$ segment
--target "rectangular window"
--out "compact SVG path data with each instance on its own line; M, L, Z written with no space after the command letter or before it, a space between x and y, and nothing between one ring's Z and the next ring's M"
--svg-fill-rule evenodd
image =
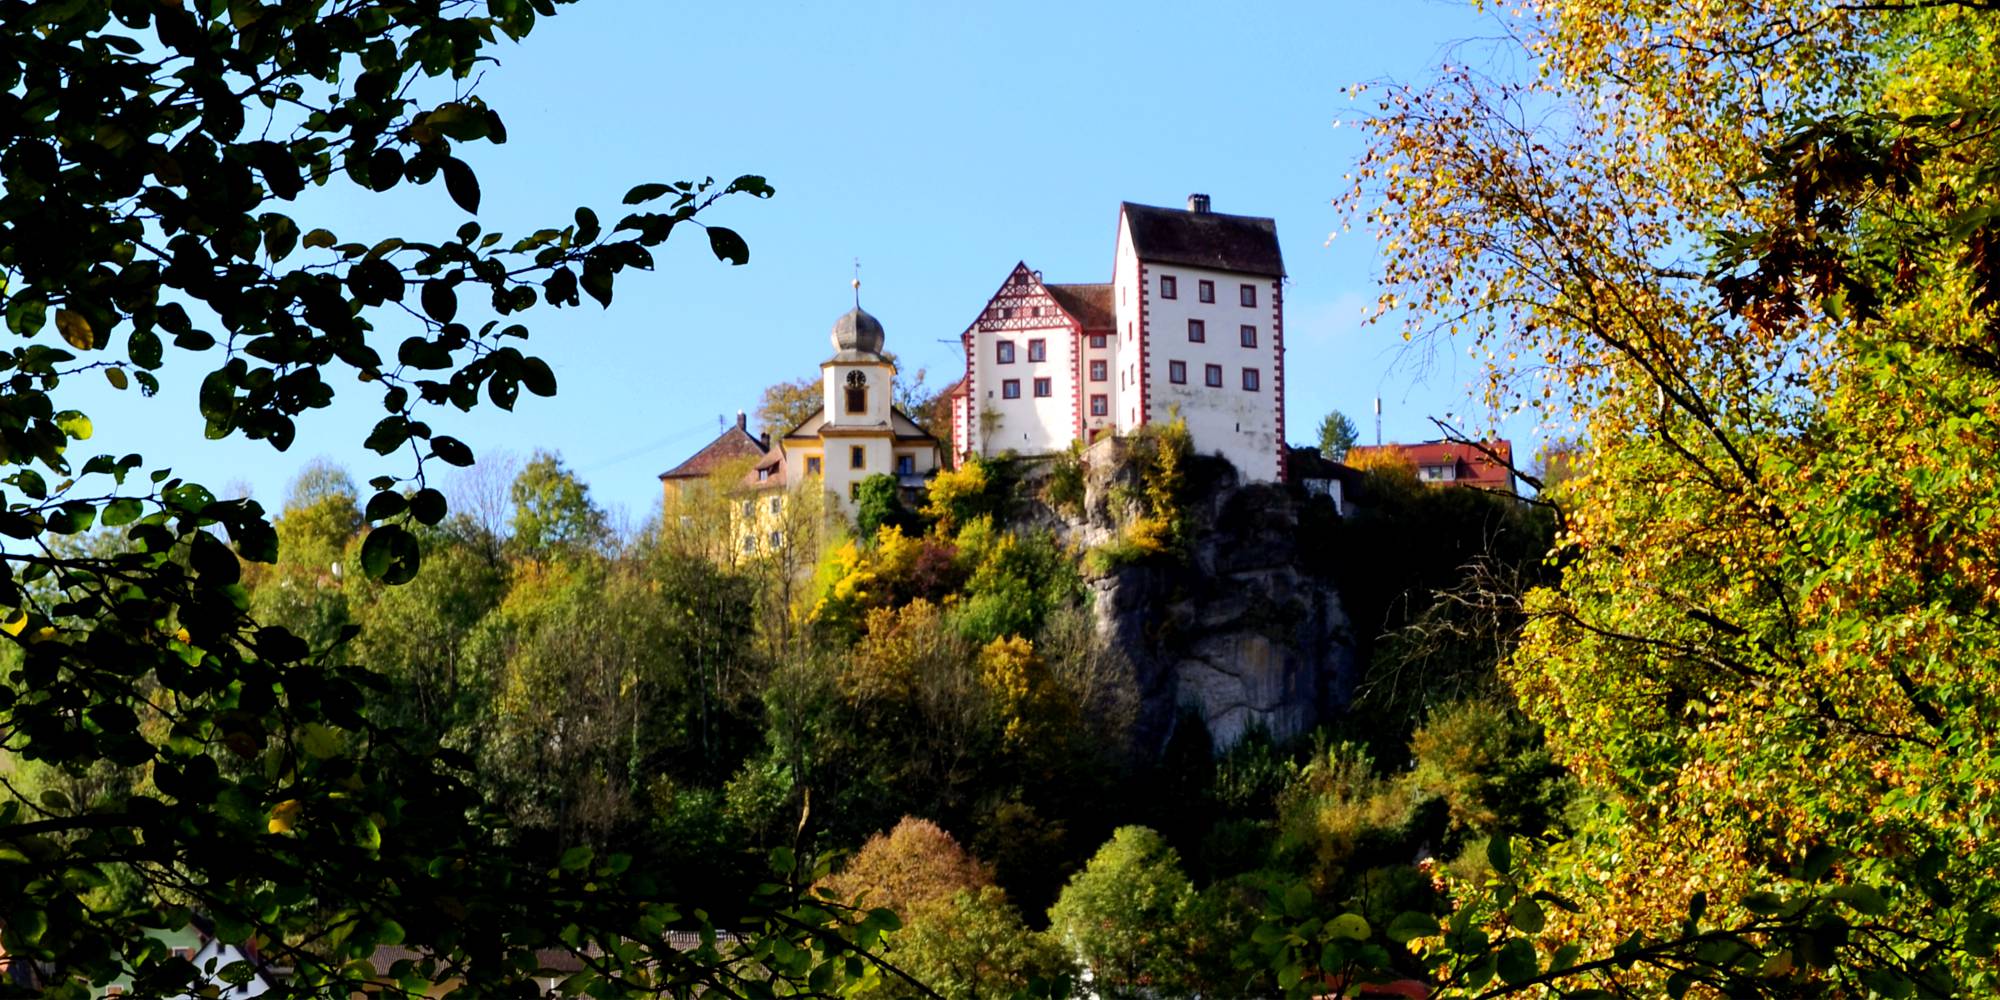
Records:
M1198 280L1198 300L1203 303L1215 303L1215 293L1214 282L1209 280Z
M1198 319L1188 319L1188 341L1198 343L1205 342L1205 321Z
M754 535L746 534L742 539L742 548L745 553L754 553L756 548Z
M858 501L858 497L860 482L857 481L850 484L850 500Z
M1104 360L1092 360L1089 367L1089 377L1091 381L1108 381L1108 362Z
M1240 330L1240 338L1241 346L1254 349L1257 345L1257 328L1253 325L1241 325Z
M996 362L1000 364L1012 364L1015 359L1014 343L1009 340L998 340L996 344Z
M1042 339L1029 339L1028 344L1028 361L1033 362L1046 361L1046 342Z
M1048 378L1037 378L1033 380L1033 395L1038 398L1052 397L1052 380Z
M1089 344L1092 349L1104 349L1107 345L1107 335L1100 333L1089 335Z
M821 472L821 458L818 456L808 456L805 461L805 470L807 475L819 475Z
M782 532L778 530L774 530L769 533L768 540L769 548L773 550L780 549L782 542Z
M1108 415L1108 397L1103 394L1095 394L1090 397L1090 412L1092 416L1102 417Z
M770 468L758 468L756 471L756 479L761 482L769 479L771 472Z
M1002 381L1002 397L1005 399L1016 399L1020 398L1020 382L1016 378Z
M1257 287L1252 284L1241 284L1239 292L1240 304L1245 307L1255 307L1257 303Z
M753 501L746 500L741 502L741 515L747 518L753 515Z
M1211 364L1205 366L1205 384L1210 387L1223 387L1223 371L1220 365Z
M771 514L777 514L781 513L781 498L774 497L769 500L769 510Z
M865 447L857 445L850 448L850 467L853 469L861 469L865 468L866 460Z
M1247 391L1259 391L1260 373L1258 368L1243 368L1242 373L1242 388Z
M1187 370L1185 362L1175 360L1169 362L1169 379L1172 384L1185 384L1187 380Z
M914 457L909 455L902 455L897 457L896 470L899 475L914 475Z
M1175 277L1170 275L1163 275L1160 279L1160 291L1162 299L1177 299L1177 281Z

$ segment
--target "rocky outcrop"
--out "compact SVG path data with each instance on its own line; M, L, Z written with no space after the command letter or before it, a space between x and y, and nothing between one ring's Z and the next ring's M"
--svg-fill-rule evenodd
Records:
M1184 509L1190 514L1185 556L1161 556L1115 569L1091 581L1098 632L1132 661L1141 695L1138 735L1141 746L1163 747L1184 710L1201 717L1218 749L1231 745L1256 726L1280 740L1303 734L1348 702L1356 668L1353 638L1333 581L1313 572L1314 564L1325 567L1327 554L1303 551L1301 515L1328 515L1332 501L1269 484L1238 484L1234 469L1219 459L1198 457L1190 462ZM1115 449L1101 445L1090 453L1083 515L1060 518L1044 508L1035 517L1051 524L1082 550L1100 546L1114 537L1138 484L1134 474Z

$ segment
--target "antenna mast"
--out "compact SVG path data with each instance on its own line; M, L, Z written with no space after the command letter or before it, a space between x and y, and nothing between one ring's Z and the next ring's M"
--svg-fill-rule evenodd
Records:
M1374 398L1375 436L1375 442L1378 447L1382 445L1382 406L1381 399L1379 396Z

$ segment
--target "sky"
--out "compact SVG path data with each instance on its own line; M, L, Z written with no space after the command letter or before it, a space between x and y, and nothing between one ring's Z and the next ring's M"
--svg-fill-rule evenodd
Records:
M746 267L716 262L697 229L682 230L657 251L658 271L621 274L612 308L533 309L527 350L549 361L561 386L554 399L524 396L515 411L439 412L431 422L486 455L554 450L626 524L641 522L658 502L657 476L708 441L771 382L817 373L832 322L850 306L857 258L863 304L885 324L889 349L941 386L963 368L956 339L1018 260L1063 283L1110 280L1119 202L1180 206L1191 191L1210 194L1215 211L1275 218L1287 266L1287 427L1295 444L1309 443L1323 414L1342 409L1374 440L1372 400L1382 397L1386 441L1436 438L1430 416L1480 419L1465 390L1477 372L1463 354L1410 358L1394 325L1363 326L1360 316L1375 299L1376 245L1360 228L1329 241L1342 222L1332 203L1361 147L1350 83L1422 80L1454 41L1494 32L1462 5L1421 0L1209 3L794 3L681 5L640 0L585 0L540 23L522 45L502 44L476 89L506 120L509 142L461 147L484 189L478 223L513 235L567 223L580 204L616 220L624 191L640 182L763 174L777 196L718 202L703 218L739 230L752 248ZM139 451L189 477L279 505L296 471L318 456L346 465L358 480L408 466L364 452L359 443L381 412L376 393L343 375L333 409L308 415L290 452L249 441L203 442L193 391L215 356L181 356L163 371L168 386L152 400L90 384L79 401L99 428L92 451ZM446 234L468 219L437 183L373 196L339 182L307 194L294 213L302 230L325 225L347 241ZM408 335L384 320L386 344ZM1505 426L1525 453L1527 429Z

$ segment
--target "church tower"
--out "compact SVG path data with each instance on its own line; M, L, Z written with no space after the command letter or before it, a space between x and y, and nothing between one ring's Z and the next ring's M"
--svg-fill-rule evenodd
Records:
M824 454L824 485L836 498L852 502L859 483L870 475L896 472L896 431L892 414L894 366L882 353L885 333L880 321L857 305L834 323L831 338L836 353L822 365L824 419L818 428Z

